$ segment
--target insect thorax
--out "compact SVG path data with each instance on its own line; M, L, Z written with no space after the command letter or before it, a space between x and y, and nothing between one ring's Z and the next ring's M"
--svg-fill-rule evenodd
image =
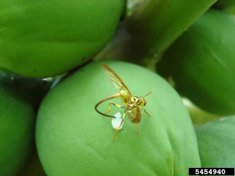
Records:
M144 106L145 105L145 101L144 98L135 96L133 96L129 98L128 103L128 104L130 108L133 107L140 106Z
M126 91L122 90L121 89L120 94L123 99L125 103L127 103L130 96L130 94Z

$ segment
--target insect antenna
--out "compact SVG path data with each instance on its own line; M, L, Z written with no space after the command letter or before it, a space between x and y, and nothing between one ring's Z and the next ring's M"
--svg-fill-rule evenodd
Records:
M146 97L154 92L155 90L154 89L150 91L145 95L144 94L143 98Z

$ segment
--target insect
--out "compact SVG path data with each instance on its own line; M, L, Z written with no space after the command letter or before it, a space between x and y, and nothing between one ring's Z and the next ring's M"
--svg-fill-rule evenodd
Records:
M111 69L108 65L104 64L101 66L108 75L110 79L113 83L115 87L120 91L101 100L95 105L95 109L98 113L107 117L112 117L114 121L116 117L117 116L105 113L98 110L98 106L107 101L115 98L119 98L122 100L123 104L119 104L111 102L108 105L108 112L110 112L111 108L111 106L115 106L119 108L123 108L124 110L123 115L122 113L121 119L118 126L114 127L114 125L113 124L113 128L118 131L121 130L125 119L126 115L128 115L130 120L134 123L137 129L138 130L137 126L141 120L142 115L141 114L141 110L143 109L145 113L149 116L151 115L143 108L146 106L147 102L144 98L153 92L151 91L144 96L133 96L131 92L121 78L115 73L113 69Z

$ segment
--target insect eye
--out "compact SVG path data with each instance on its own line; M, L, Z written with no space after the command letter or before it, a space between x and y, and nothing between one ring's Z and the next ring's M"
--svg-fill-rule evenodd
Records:
M143 97L141 100L141 103L144 107L147 103L147 102Z
M135 102L136 100L135 96L134 98L133 96L131 99L131 102Z

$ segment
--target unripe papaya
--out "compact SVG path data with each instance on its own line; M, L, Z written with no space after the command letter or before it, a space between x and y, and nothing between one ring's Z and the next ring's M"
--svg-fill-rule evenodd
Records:
M1 66L21 75L33 77L47 77L63 73L83 63L100 50L111 37L119 21L125 0L95 0L91 1L83 0L72 0L68 1L62 0L19 1L15 0L1 0L0 7L0 66Z
M47 175L54 176L76 176L80 175L93 176L97 175L108 176L112 175L117 176L123 175L127 176L151 176L162 175L167 176L180 175L184 176L188 175L188 167L200 167L200 162L195 134L191 121L186 111L178 94L160 77L156 74L138 66L121 62L106 62L123 80L134 96L143 96L150 91L155 89L149 96L145 97L147 101L145 108L151 116L150 118L142 109L141 121L138 125L138 130L128 117L125 118L122 130L113 138L115 131L111 124L112 118L103 116L95 111L95 106L101 99L118 92L110 80L102 69L100 61L88 65L84 67L58 84L47 96L41 105L38 116L36 131L36 138L39 155ZM111 111L123 113L123 109L113 106ZM107 111L108 104L104 104L99 107L103 112ZM123 104L119 98L108 101Z
M15 93L10 90L6 88L0 83L0 175L5 176L15 176L21 170L31 151L34 131L34 111L32 106L18 97Z
M197 128L196 129L197 136L199 148L199 151L202 164L202 167L234 167L235 165L235 154L234 150L235 146L235 116L230 116L232 117L225 117L218 120L212 121L205 124Z
M235 44L235 16L227 14L228 13L212 10L206 13L183 34L165 53L161 61L158 65L158 72L167 77L171 77L175 85L175 87L179 92L187 97L198 106L210 112L217 114L231 115L235 113L235 50L234 48Z

